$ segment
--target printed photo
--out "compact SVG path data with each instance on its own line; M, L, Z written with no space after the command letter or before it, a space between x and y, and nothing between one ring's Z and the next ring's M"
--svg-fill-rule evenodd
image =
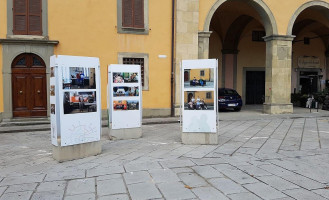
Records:
M185 69L184 72L184 87L187 88L214 88L214 69L210 68L206 68L202 69Z
M64 92L64 102L63 100L64 108L64 114L75 114L80 113L97 112L96 96L96 92Z
M214 92L212 91L188 91L184 92L184 110L214 110Z
M53 67L51 67L50 77L55 77L55 68Z
M70 67L68 68L63 68L63 89L96 89L96 79L95 68L79 67Z
M51 104L51 114L55 114L55 104Z
M119 72L121 73L114 72L113 75L113 83L138 83L138 73L126 72Z
M55 85L51 85L50 88L50 94L51 96L55 96Z
M139 96L139 87L113 87L113 97L124 96Z
M114 111L118 111L135 110L139 110L139 101L137 100L119 100L117 101L113 101L113 107Z

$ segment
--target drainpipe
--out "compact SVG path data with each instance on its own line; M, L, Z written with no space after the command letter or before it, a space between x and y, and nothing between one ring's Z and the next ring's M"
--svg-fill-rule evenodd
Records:
M175 94L173 93L175 92L174 89L174 56L175 32L175 0L172 0L172 33L171 50L171 116L173 117L175 116L174 99Z

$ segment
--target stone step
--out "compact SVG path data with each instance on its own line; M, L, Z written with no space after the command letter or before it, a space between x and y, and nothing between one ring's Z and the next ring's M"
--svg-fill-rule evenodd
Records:
M38 120L34 119L29 121L24 119L25 120L19 119L14 119L9 121L5 121L0 123L0 134L3 133L9 133L30 132L50 131L50 123L49 119L44 118L46 119ZM145 118L147 119L143 119L142 125L162 124L179 123L179 119L177 118ZM103 128L108 127L108 120L103 118L102 122L102 126Z
M16 122L14 123L2 122L0 126L0 134L3 133L10 133L29 132L50 131L50 121L42 123L26 122ZM107 127L107 122L108 121L104 120L102 122L102 127ZM19 125L16 124L18 123Z

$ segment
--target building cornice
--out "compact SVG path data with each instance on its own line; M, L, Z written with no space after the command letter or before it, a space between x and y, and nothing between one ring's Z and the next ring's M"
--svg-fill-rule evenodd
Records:
M263 37L263 38L265 42L274 40L285 41L293 41L296 36L292 35L269 35L271 36L267 36Z
M59 44L59 41L57 40L50 40L34 39L25 39L11 38L1 39L0 37L0 44L31 44L48 45L55 45Z

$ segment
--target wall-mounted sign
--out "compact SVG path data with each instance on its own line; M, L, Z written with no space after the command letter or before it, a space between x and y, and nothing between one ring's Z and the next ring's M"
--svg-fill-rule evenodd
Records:
M108 67L108 103L110 122L112 122L111 129L141 128L142 111L142 107L141 74L141 65L117 65L115 64Z
M298 58L298 67L301 68L320 68L320 58L313 56L303 56Z
M91 142L98 141L100 140L101 130L101 109L100 76L100 66L98 58L89 57L67 56L51 56L51 75L50 82L51 94L50 98L51 110L51 132L52 144L56 146L67 146Z
M183 60L182 63L182 108L182 114L183 132L192 132L215 133L217 132L216 126L217 122L217 88L217 60L213 59L206 60Z

